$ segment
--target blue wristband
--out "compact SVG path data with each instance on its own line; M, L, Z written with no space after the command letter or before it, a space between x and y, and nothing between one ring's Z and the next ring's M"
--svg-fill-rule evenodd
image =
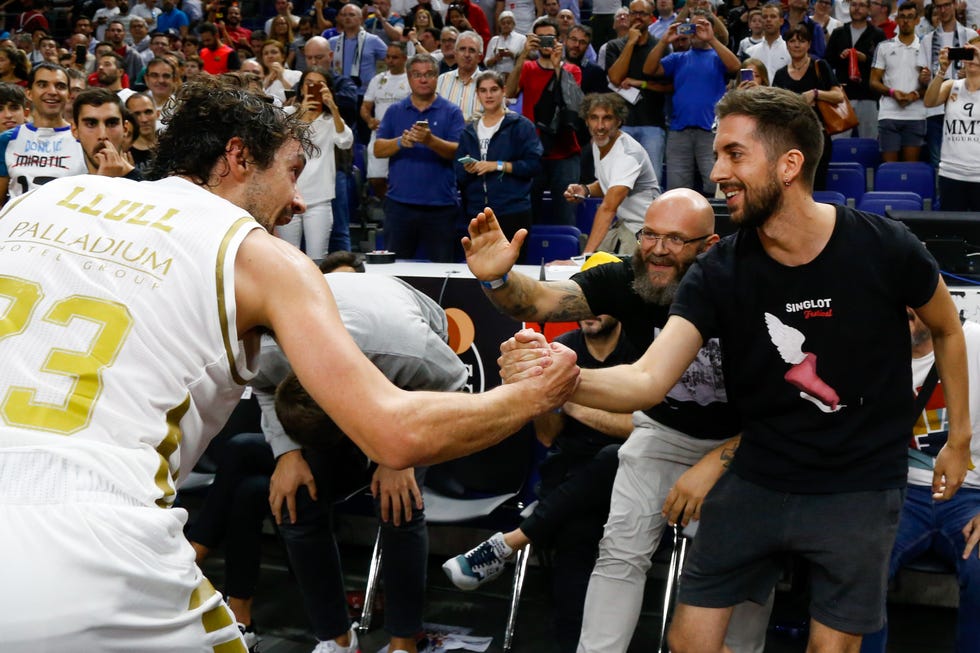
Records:
M498 279L491 281L480 281L481 286L486 289L490 290L494 290L498 289L502 287L506 284L508 279L508 275L504 273L504 276Z
M400 137L399 136L396 143L398 148L398 149L402 149L402 138Z

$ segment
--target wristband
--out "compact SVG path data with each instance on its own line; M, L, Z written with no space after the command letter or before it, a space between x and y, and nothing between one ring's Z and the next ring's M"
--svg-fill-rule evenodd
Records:
M889 88L888 91L889 98L890 97L894 98L894 94L895 92L894 88Z
M588 184L583 184L585 198L587 199L592 197L591 192Z
M497 171L502 172L504 171L504 162L501 160L499 160L496 167Z
M504 274L501 278L490 281L479 281L482 287L488 290L494 290L498 289L502 287L506 284L508 279L508 275Z
M646 90L648 86L647 81L643 80L645 81L642 81L640 88L644 90Z
M396 142L398 149L402 149L402 138L400 137L399 136Z

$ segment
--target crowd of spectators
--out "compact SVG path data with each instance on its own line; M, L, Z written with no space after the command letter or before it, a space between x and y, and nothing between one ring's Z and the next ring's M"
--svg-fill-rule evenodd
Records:
M730 88L773 85L798 93L812 106L849 99L860 120L851 135L878 139L882 161L928 161L938 173L940 202L945 209L980 211L980 129L972 108L980 90L979 2L908 0L789 0L785 3L736 0L729 6L715 0L633 0L627 7L596 0L588 7L573 0L499 0L495 2L416 0L315 1L302 7L278 0L268 20L244 16L237 2L101 1L66 10L21 1L21 11L8 14L0 46L0 204L54 178L85 172L138 179L151 160L168 102L180 85L200 75L228 75L311 124L319 150L307 163L298 183L308 208L278 233L318 262L333 252L351 249L349 222L360 204L383 206L385 245L400 257L452 261L467 220L489 205L508 238L538 223L574 225L579 204L594 198L599 204L584 249L632 253L646 208L665 189L691 189L709 198L718 192L712 178L715 105ZM815 186L823 189L833 144L826 131ZM363 190L354 183L354 152L363 152Z
M464 124L480 120L485 110L476 88L484 69L502 74L505 111L522 114L535 127L542 154L531 178L531 209L520 224L576 224L576 205L563 199L570 184L588 183L595 178L595 154L583 119L551 124L562 77L580 87L583 94L615 92L626 100L627 113L620 130L637 140L651 160L660 189L691 188L711 197L716 191L710 178L713 107L728 88L746 83L771 84L803 93L811 104L839 102L846 93L860 120L850 135L879 139L882 161L927 160L938 172L942 162L944 101L926 107L926 90L940 69L941 50L970 46L978 13L969 3L879 0L788 0L784 2L696 0L636 0L627 7L598 2L503 2L386 0L349 2L315 0L307 7L276 0L271 17L244 16L238 2L175 2L102 0L68 11L30 4L7 14L7 31L0 42L0 81L25 86L31 67L45 60L87 76L87 85L109 88L126 101L133 92L146 93L159 113L179 84L198 75L241 71L259 74L262 90L281 105L300 105L299 77L310 68L322 68L342 92L341 115L356 140L350 154L338 153L334 181L335 247L347 247L350 214L363 204L380 214L390 184L388 161L408 156L400 147L380 157L375 150L385 108L411 94L407 76L387 88L392 44L408 66L414 55L429 54L437 64L435 94L461 110L462 124L444 137L448 147L433 160L434 170L450 186L467 178L455 152ZM437 250L399 250L400 255L444 259L459 258L456 243L473 205L447 196L436 200L456 212ZM946 81L968 77L971 62L955 59L943 69ZM370 191L362 193L351 175L355 151ZM831 150L829 133L815 186L823 189ZM962 206L962 188L947 183L938 195L955 193L946 206ZM974 130L966 124L953 140L967 138ZM415 206L430 206L432 198L415 198ZM969 161L946 163L961 170ZM512 167L505 159L501 177ZM417 107L422 121L427 107Z

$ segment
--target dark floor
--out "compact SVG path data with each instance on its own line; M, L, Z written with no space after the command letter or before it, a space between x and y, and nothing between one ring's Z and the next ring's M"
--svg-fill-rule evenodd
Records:
M268 536L267 549L253 615L263 637L259 650L263 653L309 653L316 642L307 626L302 604L281 550L273 536ZM431 555L426 614L428 622L470 627L473 635L494 637L488 653L500 653L503 629L509 600L510 573L475 592L463 592L450 585L440 568L445 556ZM888 653L951 653L953 648L955 609L893 604L889 607L891 636ZM526 578L513 650L517 653L551 653L556 650L547 592L547 569L531 565ZM805 651L805 636L794 637L788 633L799 621L799 608L790 593L778 592L766 653L796 653ZM655 651L659 636L659 596L663 590L663 582L656 579L657 567L647 585L647 599L630 651L649 653ZM342 544L348 590L358 590L364 587L370 550L364 545ZM371 632L361 638L361 653L374 653L387 643L380 614ZM221 588L223 567L221 559L217 557L205 562L204 572Z

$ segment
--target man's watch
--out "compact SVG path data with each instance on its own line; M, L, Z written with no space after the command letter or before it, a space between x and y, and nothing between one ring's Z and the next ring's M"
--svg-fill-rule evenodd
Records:
M502 160L498 160L497 163L496 167L497 171L502 172L504 171L504 163Z

